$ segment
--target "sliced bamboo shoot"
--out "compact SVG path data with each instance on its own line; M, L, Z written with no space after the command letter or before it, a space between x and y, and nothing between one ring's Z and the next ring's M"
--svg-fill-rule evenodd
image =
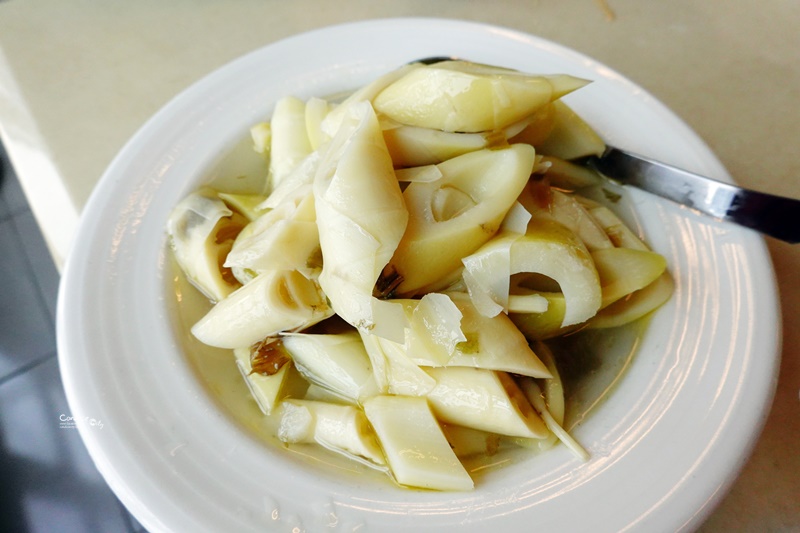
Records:
M555 357L552 351L546 343L539 341L535 341L532 345L550 373L552 377L538 382L543 383L542 388L543 396L547 409L557 423L563 426L566 412L566 406L564 388L562 379L557 367Z
M362 332L362 339L370 358L378 387L381 393L410 396L423 396L430 392L435 386L435 381L414 362L409 358L404 344L399 343L368 333Z
M516 374L542 378L550 377L550 372L531 349L527 341L506 315L502 313L490 318L480 314L472 303L468 295L461 293L448 293L449 298L453 301L462 314L461 325L465 340L456 344L448 359L442 363L428 351L408 349L412 360L419 365L429 367L433 366L466 367L511 372Z
M395 166L401 168L437 164L453 157L484 148L491 142L488 135L477 133L468 134L447 132L436 129L399 125L385 127L383 135Z
M289 96L277 100L270 124L271 136L269 174L270 187L274 189L312 150L307 131L305 115L305 103L297 97Z
M316 443L334 452L340 453L350 458L373 467L385 466L386 461L378 443L377 438L362 410L352 405L342 405L318 401L289 399L281 402L281 417L278 432L278 438L285 443Z
M318 284L295 271L266 271L219 302L192 327L192 332L202 343L221 348L233 348L247 347L260 340L279 333L308 327L334 314Z
M624 297L649 285L666 271L666 259L661 255L655 252L625 248L611 248L593 252L592 256L600 278L602 289L602 307L606 307Z
M306 334L302 333L288 334L282 338L283 346L290 355L297 369L308 381L328 390L344 400L355 403L378 393L378 389L370 362L370 358L358 333L354 330L339 334Z
M598 274L591 256L582 241L562 225L553 222L541 220L531 220L527 233L516 241L511 248L511 274L524 273L534 273L548 277L557 282L565 298L566 309L561 327L583 322L594 316L600 307L602 295Z
M318 149L321 145L330 140L330 137L322 129L322 123L329 113L335 106L326 100L318 97L313 97L306 101L305 110L305 121L307 133L312 150Z
M544 276L556 282L565 298L566 309L560 326L567 326L583 322L594 315L601 306L601 287L597 271L587 248L575 234L562 225L549 218L536 217L530 221L526 235L504 233L497 236L463 261L465 268L463 275L473 301L482 313L492 316L504 308L508 311L508 300L511 289L511 276L518 274ZM498 305L493 308L483 303L488 297Z
M603 178L594 170L586 166L567 161L557 157L548 155L542 155L542 163L548 167L544 174L551 185L560 189L572 191L592 186L596 186L603 183Z
M402 485L434 490L462 491L473 489L474 483L454 453L445 437L426 400L420 397L394 396L381 395L365 401L364 410L377 435L386 457L392 473L397 482Z
M250 223L265 212L260 206L266 198L263 194L239 194L219 192L218 195L225 203L229 208L243 215Z
M509 139L509 143L523 143L535 146L549 136L554 126L556 112L551 102L539 109L527 119L527 122L521 131L518 132Z
M240 285L229 269L223 267L223 263L238 234L247 223L244 217L230 210L213 189L201 188L184 199L173 208L167 223L167 230L176 261L190 282L212 301L220 301L237 289Z
M588 212L598 223L604 230L616 247L636 249L637 250L649 250L649 248L615 213L605 206L598 205L589 208Z
M408 296L418 293L438 290L450 284L458 274L461 266L461 258L471 253L490 239L498 230L507 212L511 209L529 177L535 161L535 151L528 145L514 145L505 149L476 151L448 160L438 166L443 178L429 183L410 183L403 194L409 213L408 227L384 275L401 280L396 290L397 294Z
M278 404L281 398L283 386L291 366L291 362L284 364L274 373L269 375L253 372L251 364L251 348L235 348L234 352L237 366L250 392L263 414L270 415Z
M319 282L337 313L350 324L368 330L375 327L373 315L373 289L381 272L392 256L405 230L408 217L403 198L374 112L368 101L351 106L321 163L314 180L314 194L323 264Z
M537 150L543 154L558 157L565 160L571 160L592 155L598 156L602 155L606 147L600 136L576 113L566 104L561 101L554 101L553 106L556 114L553 129L545 140L535 145Z
M251 223L240 233L225 261L225 267L244 269L259 273L269 270L297 270L309 275L317 271L321 265L316 264L315 260L319 254L319 236L315 216L314 199L311 189L307 187L304 194L299 194L294 198L288 199L277 207L267 212Z
M419 354L427 360L439 365L447 364L454 352L457 345L467 340L461 328L462 312L449 296L439 293L428 293L420 299L419 303L414 308L406 338L407 349L409 354Z
M590 252L615 247L602 227L573 196L551 188L551 201L549 213L544 214L542 210L534 210L535 216L548 216L560 223L575 233L586 246Z
M321 124L321 131L331 139L336 135L344 120L347 114L351 112L350 107L363 102L370 102L385 88L411 71L421 67L419 63L411 63L383 74L366 85L360 88L351 94L340 104L330 111Z
M548 429L576 455L581 461L587 461L589 458L589 454L555 419L549 411L545 403L541 389L534 380L524 379L522 385L522 389L527 397L541 416Z
M668 271L664 273L652 283L641 289L599 311L597 315L589 321L587 327L592 328L608 328L620 326L641 318L658 308L669 300L674 290L674 283Z
M379 93L373 101L376 110L400 123L452 132L476 132L498 130L534 114L538 109L565 94L586 85L587 81L567 76L542 76L528 75L517 71L460 61L447 61L412 70Z
M509 436L532 438L546 438L549 433L544 423L511 377L507 373L462 367L426 368L426 370L436 381L437 385L428 395L428 400L437 418L444 422Z
M566 301L562 292L538 292L537 295L544 297L548 303L546 311L542 312L523 313L511 312L507 315L519 330L529 341L536 340L543 340L566 334L581 326L580 324L562 327L566 308Z
M472 428L447 424L442 426L443 431L454 453L461 459L477 456L492 456L497 453L501 444L501 436ZM541 439L531 439L538 443Z

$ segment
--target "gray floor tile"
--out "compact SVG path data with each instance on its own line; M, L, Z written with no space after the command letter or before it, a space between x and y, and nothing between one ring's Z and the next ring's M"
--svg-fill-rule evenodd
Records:
M3 252L0 262L0 380L44 356L55 353L55 334L51 316L42 300L36 280L28 265L28 261L12 218L0 223L0 248Z
M60 277L50 253L45 244L38 225L32 213L27 210L16 215L11 219L20 238L22 246L28 261L29 269L33 276L39 289L39 295L46 308L54 325L55 322L55 313L59 281Z
M54 321L56 295L59 276L15 177L6 164L6 175L0 175L0 323L0 531L24 533L74 532L91 533L96 531L129 533L145 531L122 506L95 468L76 429L61 428L59 417L69 411L57 367Z
M99 474L84 447L76 428L62 426L61 418L70 414L61 383L56 358L52 357L30 370L0 385L0 466L3 482L0 486L0 502L3 502L4 512L0 513L0 530L33 533L57 531L62 532L74 531L83 533L133 531L129 516Z
M9 161L1 145L0 147L0 221L20 212L24 211L28 209L28 204L21 187L13 172Z

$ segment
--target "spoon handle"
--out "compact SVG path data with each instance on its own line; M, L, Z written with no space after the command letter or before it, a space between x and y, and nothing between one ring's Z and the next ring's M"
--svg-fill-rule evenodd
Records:
M800 200L778 196L735 186L693 173L610 146L603 155L588 161L591 166L610 179L642 189L713 217L756 230L764 234L793 244L800 241Z

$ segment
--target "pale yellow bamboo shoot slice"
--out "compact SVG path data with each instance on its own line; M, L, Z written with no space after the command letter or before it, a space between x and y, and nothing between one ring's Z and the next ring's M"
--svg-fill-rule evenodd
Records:
M606 147L601 137L576 113L566 104L561 101L554 101L553 106L556 114L552 131L543 141L535 145L537 150L543 154L558 157L565 160L571 160L592 155L597 156L602 155Z
M362 339L370 358L378 386L379 392L397 395L416 396L425 396L435 385L435 380L422 370L408 355L404 344L395 342L370 333L362 332Z
M354 330L339 334L307 334L301 333L287 334L282 338L283 346L290 355L297 369L309 382L314 383L330 391L342 399L355 403L378 393L378 388L373 373L369 356L358 333Z
M532 217L531 213L517 200L512 206L507 213L501 225L500 231L504 232L520 234L526 233L528 225Z
M251 222L263 214L265 210L259 206L267 199L263 194L239 194L219 192L218 195L225 203L229 208L243 215L247 220Z
M417 397L381 395L371 398L364 403L364 410L377 435L394 478L401 485L433 490L454 491L463 491L472 489L475 484L449 445L425 398Z
M305 114L305 103L297 97L287 95L276 102L270 124L271 134L269 180L271 188L275 188L312 150L307 132Z
M556 112L551 102L540 108L526 120L524 127L518 132L509 138L509 143L523 143L535 146L546 138L551 132L554 126Z
M440 290L450 284L457 277L461 267L461 259L481 246L495 234L527 182L535 161L535 151L528 145L514 145L505 149L476 151L448 160L438 166L443 178L429 183L410 183L403 193L409 212L408 226L385 274L402 280L397 288L397 294L404 295Z
M625 248L612 248L592 252L592 257L599 275L602 289L602 307L606 307L624 297L649 285L666 271L666 259L661 255L655 252Z
M578 328L581 324L562 327L566 308L566 301L564 295L559 292L538 292L537 295L546 299L548 303L546 310L542 312L522 313L510 312L508 316L523 335L529 340L542 340L566 334Z
M340 453L365 464L378 467L384 466L386 462L375 435L363 411L354 405L343 405L318 401L290 399L281 402L281 417L278 432L278 438L285 443L316 443L334 452Z
M313 97L306 101L305 110L305 123L310 146L312 150L316 150L326 142L331 139L322 129L322 123L327 116L334 107L331 103L324 99L316 97Z
M237 235L247 223L245 218L229 209L213 189L203 188L189 195L173 208L167 223L167 230L176 261L190 282L212 301L222 300L238 288L240 284L223 264Z
M370 361L370 365L375 383L375 387L377 394L385 394L389 392L390 385L389 376L389 362L380 345L379 337L363 330L358 330L361 336L363 344Z
M508 309L508 300L511 289L510 277L518 274L544 276L556 282L565 297L566 309L561 326L567 326L585 321L594 315L600 307L602 294L599 277L592 258L583 242L571 231L548 217L533 218L525 235L503 233L497 236L470 256L464 258L465 269L463 275L473 301L482 313L492 317L502 308ZM488 297L498 305L494 308L483 303Z
M522 389L524 393L541 416L548 429L580 459L586 462L590 457L588 453L555 419L549 411L545 403L541 389L534 380L525 379L522 384Z
M413 311L406 340L408 353L413 354L424 354L426 359L442 365L447 363L453 354L457 344L467 340L461 328L462 312L449 296L439 293L428 293L420 299Z
M511 377L504 372L498 372L465 367L425 368L438 384L428 395L428 400L437 418L444 422L509 436L532 438L546 438L549 433L544 423Z
M250 129L251 138L253 142L253 150L257 153L267 156L269 155L272 134L270 122L261 122L252 126Z
M270 192L267 198L258 207L265 210L278 208L284 203L288 201L294 201L299 196L304 195L306 189L312 186L317 171L323 155L325 152L325 146L312 152L307 156L274 188Z
M366 85L364 85L348 96L342 102L329 112L321 124L321 129L328 137L332 138L336 135L346 116L350 111L350 107L363 102L372 102L376 95L378 94L389 85L401 78L407 73L421 67L420 63L410 63L383 74Z
M565 297L566 309L561 326L567 326L583 322L595 315L601 304L602 293L598 274L591 256L582 241L573 233L558 223L542 220L532 220L527 233L515 241L511 248L511 273L534 273L546 276L556 281Z
M447 61L412 70L379 93L373 101L376 110L396 121L408 125L438 129L445 131L470 133L497 130L524 119L555 99L586 84L586 81L567 76L552 77L528 75L515 71L460 61Z
M381 272L392 256L406 228L408 213L374 112L368 101L350 106L342 124L324 156L314 180L314 194L323 265L319 280L334 309L347 322L359 328L371 329L375 326L373 314L373 289Z
M614 245L604 230L600 225L575 198L573 195L564 193L551 188L551 202L549 216L575 233L583 242L590 252L602 249L613 248ZM538 215L542 214L542 210L534 212Z
M310 187L306 187L305 192L287 200L277 207L270 210L248 225L237 238L225 262L225 267L247 269L257 273L269 270L297 270L309 275L320 268L315 262L318 258L320 248L313 194Z
M291 361L285 364L273 374L268 375L254 372L251 365L251 348L235 348L234 353L237 366L251 394L262 413L269 416L278 404L281 398L283 387L291 366Z
M637 250L649 250L649 248L615 213L605 206L599 205L593 206L588 209L589 214L593 217L604 230L616 247L636 249Z
M435 129L400 125L385 127L383 135L395 167L413 167L440 163L453 157L484 148L492 141L490 136L478 133L469 134L446 132Z
M462 263L464 267L462 278L467 288L475 308L486 317L493 317L509 310L509 301L511 270L511 248L521 234L515 233L500 233L474 253L463 258Z
M266 271L219 302L192 327L192 332L202 343L221 348L232 348L247 347L258 341L281 332L291 331L307 327L331 316L333 312L318 284L296 271Z
M566 410L566 402L563 382L557 366L555 357L552 351L548 345L541 341L536 341L531 345L536 352L551 374L551 378L540 380L543 395L547 409L559 425L564 425Z
M445 366L452 367L469 367L510 372L517 374L543 378L551 375L545 366L531 349L527 341L506 315L502 313L492 317L486 317L480 314L466 293L448 293L449 297L454 303L462 314L460 327L464 334L464 341L455 344L449 357L443 362L427 351L410 348L408 353L416 364L427 367Z
M641 318L658 308L669 300L674 291L674 282L669 272L665 272L654 281L654 282L622 299L617 301L602 309L588 323L587 328L608 328L620 326Z
M508 313L542 313L546 312L549 306L549 302L546 297L545 297L540 294L510 294L508 300Z
M603 182L603 178L594 170L586 166L567 161L557 157L549 155L542 155L542 164L547 166L547 170L544 173L551 185L564 190L573 191L584 188L599 185Z
M468 428L445 423L442 427L444 434L457 457L461 459L465 459L477 456L485 456L490 457L496 454L499 450L502 440L501 436L472 428ZM542 441L540 439L530 439L536 442Z

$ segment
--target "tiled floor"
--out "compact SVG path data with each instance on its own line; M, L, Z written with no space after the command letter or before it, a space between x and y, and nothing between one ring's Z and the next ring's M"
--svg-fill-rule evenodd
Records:
M0 531L24 533L76 532L139 532L144 530L129 514L108 487L96 469L83 445L76 428L61 428L60 418L70 414L60 379L56 350L55 329L55 309L59 276L4 152L0 146Z

